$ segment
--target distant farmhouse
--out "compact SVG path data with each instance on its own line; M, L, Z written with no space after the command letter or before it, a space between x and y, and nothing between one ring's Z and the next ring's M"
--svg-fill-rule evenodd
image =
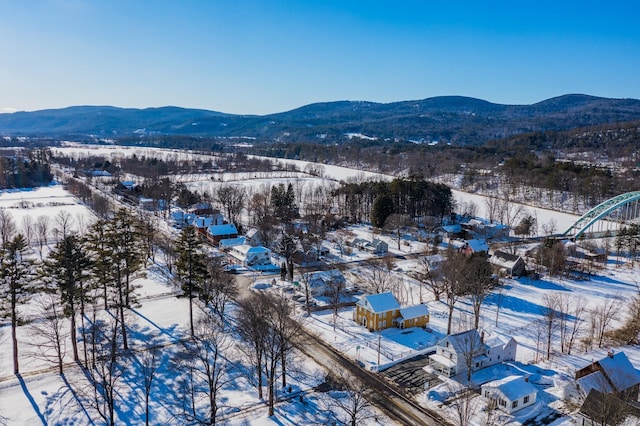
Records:
M379 239L368 240L363 238L355 238L348 243L349 246L356 248L360 250L369 252L373 254L382 255L388 253L388 244L385 242Z
M354 321L373 332L392 327L404 328L413 327L426 327L429 321L429 313L428 308L424 305L416 305L402 308L391 292L362 296L356 304L356 308L354 312Z

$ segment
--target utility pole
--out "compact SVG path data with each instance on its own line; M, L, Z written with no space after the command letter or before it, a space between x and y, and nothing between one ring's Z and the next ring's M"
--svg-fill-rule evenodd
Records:
M378 352L377 361L378 371L380 371L380 361L381 343L381 330L379 330L378 341Z

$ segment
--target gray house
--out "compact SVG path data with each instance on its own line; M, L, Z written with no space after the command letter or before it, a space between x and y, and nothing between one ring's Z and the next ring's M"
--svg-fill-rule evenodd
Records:
M489 258L489 262L498 274L511 277L524 275L526 271L526 264L524 260L521 256L516 255L506 252L496 250L498 251L493 252Z

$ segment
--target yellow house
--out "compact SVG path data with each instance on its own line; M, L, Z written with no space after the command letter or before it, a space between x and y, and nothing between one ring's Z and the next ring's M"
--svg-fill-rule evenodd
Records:
M427 325L429 321L429 313L427 307L423 305L419 305L402 308L391 292L381 293L382 294L364 295L356 304L356 308L354 312L354 320L359 324L367 328L371 331L376 331L396 326L400 328L413 327L423 327Z

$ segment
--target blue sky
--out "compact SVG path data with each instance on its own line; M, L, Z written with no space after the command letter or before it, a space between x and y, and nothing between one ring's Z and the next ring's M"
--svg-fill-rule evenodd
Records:
M443 95L464 95L506 104L529 104L569 92L620 98L640 98L640 5L635 1L436 1L262 0L0 0L0 111L54 109L74 105L109 105L140 108L170 105L245 114L265 114L284 111L315 102L342 100L364 100L382 102L420 99Z

